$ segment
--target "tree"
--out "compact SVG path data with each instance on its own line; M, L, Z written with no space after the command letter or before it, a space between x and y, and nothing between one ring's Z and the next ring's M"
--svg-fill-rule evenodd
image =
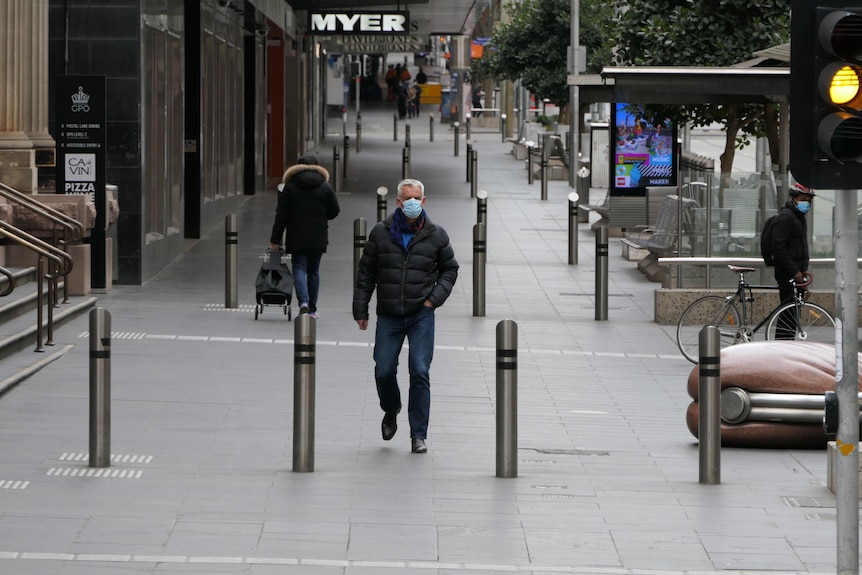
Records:
M524 0L523 2L506 4L505 8L510 17L509 21L497 25L492 34L482 58L472 62L471 75L478 80L486 79L520 81L524 87L541 99L548 99L564 108L569 103L569 90L567 84L567 48L570 42L570 0ZM603 28L594 14L598 13L600 0L581 1L580 44L587 46L588 62L588 71L599 72L603 64L611 63L611 51L603 46Z
M728 66L750 59L755 51L789 41L790 9L787 0L615 0L615 18L608 29L618 45L614 57L619 65L687 66ZM696 103L680 108L680 114L696 127L721 122L726 132L725 148L720 157L722 174L730 173L736 148L748 145L750 136L767 136L773 161L779 161L777 112L774 105Z

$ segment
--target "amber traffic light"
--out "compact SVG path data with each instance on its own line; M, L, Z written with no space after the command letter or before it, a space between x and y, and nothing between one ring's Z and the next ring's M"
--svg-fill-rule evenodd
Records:
M808 187L850 189L862 188L862 10L858 9L858 3L845 0L820 1L816 7L810 1L794 0L792 4L791 25L791 84L790 88L791 142L790 168L795 178Z

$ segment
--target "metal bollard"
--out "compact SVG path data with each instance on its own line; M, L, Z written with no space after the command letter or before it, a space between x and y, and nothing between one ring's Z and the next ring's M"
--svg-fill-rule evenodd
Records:
M343 138L343 165L342 176L346 178L348 173L349 147L349 137L346 133Z
M237 255L238 245L237 214L230 214L225 217L225 308L233 309L238 307L238 297L237 268L238 260Z
M569 220L568 225L569 229L568 238L568 262L570 265L578 263L578 207L579 195L575 192L568 193L569 215Z
M466 118L466 139L470 141L471 135L471 115L467 113Z
M549 160L548 156L549 152L548 145L548 139L546 135L543 141L543 146L541 152L541 175L540 173L541 180L541 200L548 200L548 166Z
M608 320L608 230L607 226L602 226L597 229L596 238L595 255L596 261L595 284L595 320Z
M506 136L506 124L507 114L503 113L505 114L501 114L501 142L505 144Z
M532 185L534 181L533 162L533 153L534 147L530 145L527 145L527 164L528 180L528 184Z
M699 389L698 393L699 413L699 484L720 484L720 456L721 436L720 427L721 423L720 412L720 330L714 326L705 326L699 333Z
M37 343L34 352L44 352L43 341L43 309L45 304L44 299L44 279L46 272L46 261L44 256L39 255L37 262L37 323L36 327L37 337ZM49 304L49 314L51 314L50 303ZM53 322L49 321L49 325ZM50 283L49 288L50 291Z
M398 117L397 115L393 115L393 141L397 141L398 139L398 127L397 123L398 121Z
M475 198L477 191L477 180L478 150L473 149L470 155L470 167L471 175L470 179L471 189L471 198Z
M402 180L405 179L410 178L410 152L411 148L407 146L402 149Z
M460 123L456 121L453 123L454 131L454 156L457 157L459 156L459 151L460 129Z
M430 141L433 142L434 140L434 117L429 115L429 129Z
M354 285L355 287L358 274L359 264L367 240L366 221L364 218L358 218L354 220ZM378 188L378 193L379 195L380 188Z
M476 223L473 228L473 252L474 256L473 269L473 317L485 317L485 312L486 270L486 255L487 247L486 236L487 234L485 224L481 223Z
M356 152L361 154L361 114L357 114L356 125Z
M487 228L487 200L488 192L485 190L479 190L476 195L477 199L477 223L485 224Z
M111 371L110 357L111 353L111 316L107 310L97 307L89 313L89 332L90 346L89 379L90 389L89 406L89 467L111 467L111 423L110 419L111 383L110 379Z
M315 381L316 331L316 319L307 314L302 314L297 317L295 322L294 365L294 410L293 433L293 472L314 472Z
M377 222L383 221L386 217L388 213L387 204L387 198L388 190L385 186L381 186L377 188Z
M472 158L472 152L473 148L471 143L468 142L466 145L466 182L470 183L471 179L472 165L471 166Z
M517 324L511 320L502 320L497 324L496 335L496 476L502 478L513 478L518 476L517 455L518 442L517 421Z
M577 188L576 188L579 198L583 198L588 205L590 201L590 189L589 185L590 169L583 165L577 172ZM583 210L583 214L579 209L578 218L578 223L589 223L589 212Z
M404 146L409 148L411 145L411 127L409 123L405 125L405 142Z
M334 191L337 192L339 187L339 181L340 177L339 172L340 156L337 144L333 148L333 168L331 176L331 183Z

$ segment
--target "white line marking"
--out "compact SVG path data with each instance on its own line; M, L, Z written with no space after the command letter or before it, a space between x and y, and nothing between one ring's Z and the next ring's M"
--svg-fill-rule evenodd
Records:
M68 561L111 563L177 563L221 565L227 564L282 565L302 565L338 568L439 570L533 573L538 572L568 573L578 575L642 575L659 571L605 567L578 567L554 565L528 564L500 564L423 561L392 561L348 560L313 558L289 558L221 556L143 555L80 553L78 554L60 553L14 552L4 551L0 553L0 559L14 560ZM828 575L824 572L769 571L771 575ZM661 570L662 575L689 575L702 574L704 571L677 571ZM745 571L733 571L739 575Z
M667 359L688 361L681 355L651 354L559 349L523 348L518 350L518 354L565 355L591 357L604 357L638 359ZM229 343L254 343L292 345L295 341L291 339L277 339L221 336L212 336L136 333L134 339L151 339ZM492 347L445 345L435 345L435 350L480 353L496 353L496 348ZM373 346L373 343L364 342L329 340L316 341L318 346L337 347L358 347L367 348ZM79 337L87 337L87 332L83 332ZM404 349L409 348L405 343Z

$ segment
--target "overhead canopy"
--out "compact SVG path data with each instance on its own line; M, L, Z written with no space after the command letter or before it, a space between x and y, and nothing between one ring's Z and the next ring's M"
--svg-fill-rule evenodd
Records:
M605 67L600 75L570 75L567 84L579 86L579 97L581 102L632 102L656 104L729 103L751 103L786 102L789 94L790 78L790 68L691 67Z

